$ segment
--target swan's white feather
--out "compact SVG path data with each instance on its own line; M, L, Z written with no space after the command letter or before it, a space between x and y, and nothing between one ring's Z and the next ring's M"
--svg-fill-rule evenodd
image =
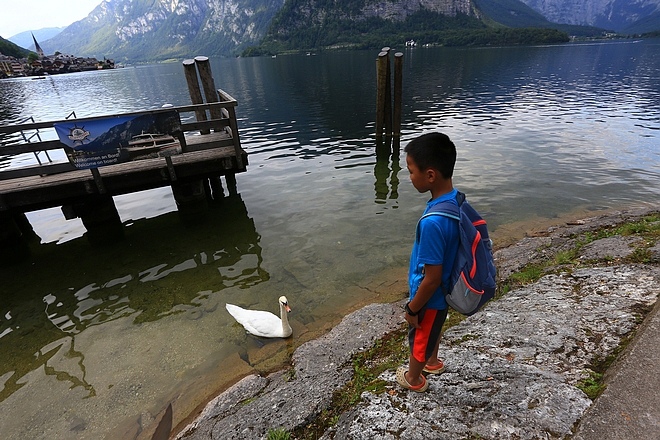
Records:
M283 320L272 313L267 311L251 310L245 309L232 304L226 304L226 309L234 318L240 324L251 334L262 337L277 338L286 338L292 334L292 330L286 317L286 311L282 305L280 305Z

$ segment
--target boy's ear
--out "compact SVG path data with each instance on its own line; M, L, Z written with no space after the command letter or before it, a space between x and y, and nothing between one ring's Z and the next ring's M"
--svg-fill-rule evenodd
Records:
M438 176L438 172L432 168L428 168L426 171L426 176L428 180L432 182L435 181Z

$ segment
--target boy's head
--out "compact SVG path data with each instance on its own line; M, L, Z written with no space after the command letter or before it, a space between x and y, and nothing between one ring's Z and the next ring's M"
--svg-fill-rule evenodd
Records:
M408 143L404 150L420 171L424 171L428 169L433 169L438 171L444 179L452 179L456 159L456 150L455 146L448 136L442 133L430 133L419 136Z

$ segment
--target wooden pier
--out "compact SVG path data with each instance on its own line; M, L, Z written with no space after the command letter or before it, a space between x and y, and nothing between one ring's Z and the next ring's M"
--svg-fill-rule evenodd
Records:
M0 252L6 254L7 249L14 248L22 236L30 234L31 228L24 215L27 212L60 206L67 219L80 217L87 230L89 240L93 244L116 240L124 232L113 201L113 196L171 185L179 211L185 219L194 217L205 209L207 200L222 198L224 191L220 178L224 176L229 193L236 193L235 174L247 171L247 153L241 148L236 118L236 100L222 90L214 87L207 58L199 57L183 63L193 105L89 118L27 123L0 127L0 134L19 136L20 141L0 145L0 158L34 153L39 164L20 168L0 168ZM162 155L155 153L140 159L81 169L68 152L69 162L51 162L49 151L66 149L60 140L41 140L59 124L81 121L88 124L119 117L141 117L145 115L156 118L167 115L178 115L177 130L171 135L178 141L177 154ZM197 75L198 69L207 99L203 103Z

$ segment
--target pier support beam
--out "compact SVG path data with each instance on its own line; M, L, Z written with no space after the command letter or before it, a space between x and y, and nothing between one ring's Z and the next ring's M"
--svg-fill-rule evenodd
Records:
M209 177L208 181L209 185L207 195L207 200L215 202L220 202L225 198L223 184L220 176Z
M5 266L25 260L30 254L28 242L31 237L23 231L25 222L29 226L26 216L23 213L15 215L5 214L0 214L0 265Z
M236 195L238 194L236 177L234 173L230 173L225 175L225 178L228 189L230 195Z
M201 179L190 182L172 184L172 190L177 206L180 217L184 223L193 223L202 220L205 216L208 210L208 203L206 193L206 185L209 181L205 179Z
M100 196L98 197L73 206L73 211L76 217L80 217L87 231L86 235L91 245L103 245L113 243L124 238L124 233L123 225L113 200L111 196ZM63 206L66 216L66 212Z

